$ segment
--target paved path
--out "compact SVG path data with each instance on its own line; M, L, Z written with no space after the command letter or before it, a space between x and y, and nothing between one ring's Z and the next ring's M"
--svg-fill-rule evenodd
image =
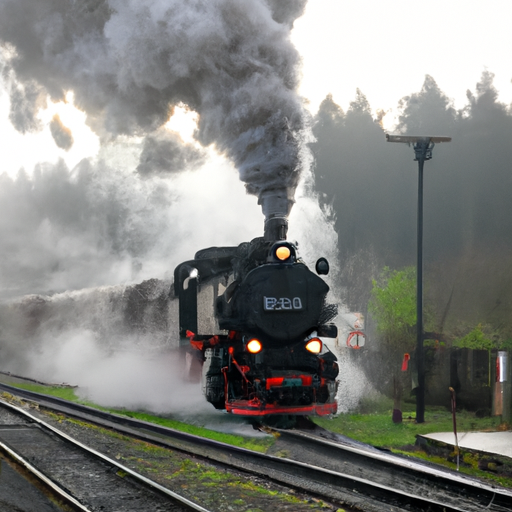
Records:
M512 458L512 431L505 431L503 432L464 432L458 433L458 441L459 447L489 453L501 455ZM451 445L455 445L455 437L453 432L443 432L423 435L422 437L439 441Z

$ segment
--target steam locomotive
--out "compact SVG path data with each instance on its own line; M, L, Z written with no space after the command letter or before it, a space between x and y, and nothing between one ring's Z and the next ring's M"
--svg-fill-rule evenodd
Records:
M285 240L282 235L260 237L235 247L213 247L196 252L194 259L177 265L174 274L174 293L179 299L180 344L184 347L187 371L190 376L199 375L206 400L218 409L226 409L229 413L254 417L273 415L330 415L337 411L336 395L338 370L337 359L322 340L337 337L337 326L330 322L337 314L336 306L325 302L329 287L320 276L328 274L329 264L324 257L316 262L316 274L309 269L299 257L295 245ZM282 229L283 223L277 222L277 230Z

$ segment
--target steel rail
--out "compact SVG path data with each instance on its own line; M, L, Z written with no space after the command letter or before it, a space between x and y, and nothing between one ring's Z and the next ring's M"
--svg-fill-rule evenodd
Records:
M53 481L31 464L19 454L2 442L0 442L0 450L17 463L21 465L46 486L56 495L75 510L78 510L82 512L91 512L91 510L86 507Z
M121 464L117 461L78 441L50 424L43 421L26 411L0 398L0 405L38 425L44 430L49 431L56 435L60 438L86 452L96 458L120 470L145 485L162 493L183 505L189 509L198 512L212 512L165 487ZM38 477L42 474L29 464L23 464ZM16 454L7 447L5 448L17 458L21 460L22 457ZM46 478L42 481L45 483L50 479ZM83 510L87 511L89 509L85 508ZM0 443L3 447L3 443Z
M389 506L389 502L408 508L411 504L418 510L463 512L486 509L498 512L512 509L512 492L506 489L495 487L461 475L383 453L376 450L355 447L320 439L306 438L305 434L280 431L281 435L302 436L301 442L317 443L336 455L338 461L346 459L350 456L358 456L362 466L368 459L381 465L379 471L395 472L398 467L402 473L398 473L397 478L405 478L407 473L416 473L418 481L422 478L455 490L450 495L452 503L448 505L444 499L432 495L422 496L406 490L399 490L388 485L378 484L373 480L309 464L305 462L263 454L200 437L139 420L109 413L57 398L1 384L0 388L35 401L46 407L90 421L110 427L141 439L186 451L266 477L283 484L318 494L354 506L359 506L364 495L364 503L372 506L366 510L379 510L379 504ZM468 493L479 499L468 505ZM478 496L480 492L485 493L484 497ZM299 486L297 478L302 479ZM461 504L456 503L461 497ZM150 433L143 433L141 429Z
M338 450L344 453L348 452L381 462L388 463L390 456L377 449L373 450L369 450L358 447L356 443L352 444L348 444L330 441L319 436L313 435L305 431L297 430L291 430L273 429L281 435L298 438L301 441L305 441L326 446L330 449ZM411 459L392 455L394 465L401 467L405 470L412 470L418 473L424 473L439 479L445 479L448 471L439 469ZM512 491L506 489L493 486L460 473L450 472L450 483L455 482L492 493L502 491L503 495L512 498Z

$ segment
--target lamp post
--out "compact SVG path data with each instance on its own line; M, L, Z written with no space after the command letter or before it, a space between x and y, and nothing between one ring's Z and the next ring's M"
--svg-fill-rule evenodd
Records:
M436 143L451 142L451 137L414 136L396 135L386 134L387 142L393 142L406 143L413 146L415 154L415 161L418 161L418 188L417 221L417 297L416 305L417 319L417 339L416 358L418 378L418 383L416 399L416 423L424 423L425 399L425 368L424 363L423 336L423 173L424 161L432 159L432 149Z

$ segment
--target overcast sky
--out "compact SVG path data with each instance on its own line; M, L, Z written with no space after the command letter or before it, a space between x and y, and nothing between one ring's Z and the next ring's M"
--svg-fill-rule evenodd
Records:
M332 93L335 101L346 110L358 87L366 95L373 109L394 109L400 98L420 90L426 74L431 75L448 97L454 99L456 108L464 106L467 89L473 90L485 68L495 74L495 85L500 93L500 100L509 105L512 101L512 65L510 55L512 44L512 31L510 27L512 16L512 2L508 0L431 0L427 2L412 0L317 0L308 2L304 16L295 22L292 38L303 59L303 77L301 93L310 100L314 112L327 93Z

